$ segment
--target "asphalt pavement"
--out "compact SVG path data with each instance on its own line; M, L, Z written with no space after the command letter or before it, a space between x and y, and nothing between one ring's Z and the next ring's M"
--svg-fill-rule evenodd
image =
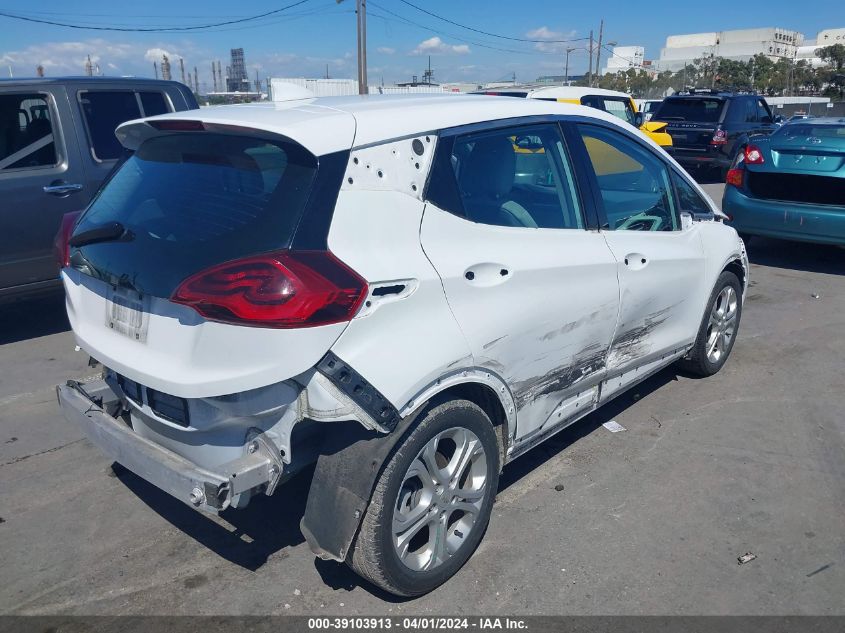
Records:
M366 584L343 565L314 559L298 529L310 477L307 472L241 511L228 511L212 520L113 465L64 421L57 409L54 384L95 373L75 346L59 299L0 308L0 614L345 614L845 614L845 335L845 249L759 239L751 243L752 280L735 349L723 371L709 379L694 379L667 369L509 465L504 471L491 524L482 545L455 578L427 596L401 601ZM601 425L613 419L627 431L612 434ZM757 558L740 566L737 559L748 552ZM720 197L721 185L706 185L712 196Z

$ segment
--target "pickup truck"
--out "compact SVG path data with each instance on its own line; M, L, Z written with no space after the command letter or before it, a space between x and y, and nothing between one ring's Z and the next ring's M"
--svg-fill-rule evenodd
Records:
M177 82L133 78L76 77L72 78L0 79L0 200L0 226L0 304L60 289L58 269L52 254L53 242L65 214L83 209L124 152L114 133L116 127L125 121L153 115L199 108L194 95L185 85Z
M755 94L709 93L668 96L658 107L650 119L650 123L665 122L672 139L671 147L664 148L687 170L705 168L717 170L723 181L734 158L748 143L749 136L758 135L767 135L779 128L777 122L764 98Z

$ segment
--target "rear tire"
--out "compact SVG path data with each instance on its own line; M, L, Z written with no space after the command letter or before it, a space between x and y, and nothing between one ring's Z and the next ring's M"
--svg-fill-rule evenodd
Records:
M734 345L740 322L742 309L742 288L738 278L733 272L723 271L717 280L708 302L694 345L688 355L677 363L682 369L698 376L710 376L718 372L726 362Z
M499 449L494 428L489 418L479 406L466 400L452 400L436 406L430 410L402 443L394 450L376 484L374 492L347 561L354 571L374 584L397 596L415 596L429 592L451 578L471 556L480 542L488 524L498 485L499 465Z

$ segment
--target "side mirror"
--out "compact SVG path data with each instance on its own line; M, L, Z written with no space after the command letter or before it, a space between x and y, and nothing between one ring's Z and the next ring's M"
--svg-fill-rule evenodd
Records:
M641 112L636 112L634 118L634 123L635 127L640 127L644 124L644 120L643 113Z
M774 123L779 125L784 123L786 121L785 120L784 116L780 115L775 115L773 119Z
M692 213L685 211L680 212L681 228L682 231L692 228L693 224L693 217Z

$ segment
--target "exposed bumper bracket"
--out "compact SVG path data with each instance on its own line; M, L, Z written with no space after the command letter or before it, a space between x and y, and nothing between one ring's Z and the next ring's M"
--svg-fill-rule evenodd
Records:
M57 386L57 397L65 418L80 427L86 436L105 454L155 486L194 507L215 514L229 506L235 496L263 486L266 494L271 494L281 477L283 465L272 442L257 429L252 430L247 442L245 456L212 470L201 467L187 459L139 435L120 419L107 414L110 405L119 401L119 397L104 380L99 380L83 385L73 381Z

